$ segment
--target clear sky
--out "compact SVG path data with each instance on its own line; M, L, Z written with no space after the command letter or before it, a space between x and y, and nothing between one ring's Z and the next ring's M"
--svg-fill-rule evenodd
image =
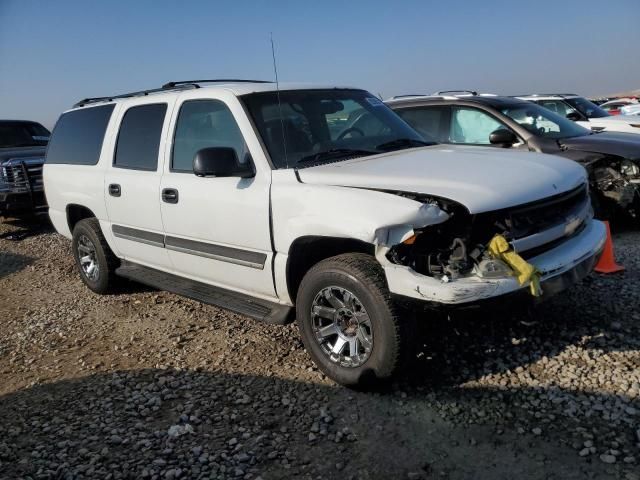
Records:
M156 87L170 80L225 77L273 79L269 32L274 35L280 80L359 86L386 97L406 93L430 93L436 90L462 88L505 94L551 91L567 91L595 95L640 88L640 0L604 0L360 1L355 0L291 1L54 0L0 0L0 118L30 118L51 128L60 113L82 98Z

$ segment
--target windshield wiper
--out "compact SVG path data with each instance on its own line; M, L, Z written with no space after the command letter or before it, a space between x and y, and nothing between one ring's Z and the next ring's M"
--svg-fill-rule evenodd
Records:
M342 148L335 148L304 157L299 160L296 164L303 164L320 162L328 160L334 160L343 157L363 156L376 154L380 152L370 150Z
M406 138L400 138L393 140L389 141L376 146L376 149L383 151L387 151L396 149L400 149L416 147L425 146L431 146L436 144L436 142L429 142L416 139Z

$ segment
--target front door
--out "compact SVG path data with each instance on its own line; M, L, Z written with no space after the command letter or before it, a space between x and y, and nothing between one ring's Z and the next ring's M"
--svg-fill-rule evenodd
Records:
M171 148L167 148L164 172L161 181L161 190L164 196L161 205L165 234L165 245L175 271L180 275L237 291L243 291L269 298L275 297L272 273L272 261L273 255L270 230L270 193L271 173L257 138L237 98L223 91L206 98L199 96L197 90L182 93L177 102L171 126ZM195 152L206 147L230 147L234 149L239 160L253 164L257 174L251 178L227 177L198 177L194 175L192 165ZM261 162L253 162L259 156Z

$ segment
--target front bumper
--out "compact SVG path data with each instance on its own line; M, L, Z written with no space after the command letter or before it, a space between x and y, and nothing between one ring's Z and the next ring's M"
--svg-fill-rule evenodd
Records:
M521 286L513 276L489 279L472 276L460 278L446 282L420 274L408 267L391 263L381 254L378 259L383 266L391 293L412 299L435 304L449 305L453 306L471 304L484 300L509 294L528 288L528 284ZM602 251L606 238L606 229L603 223L593 219L581 232L554 248L528 260L532 264L542 273L541 282L543 297L555 294L578 282L592 271Z
M15 214L36 211L47 207L43 189L27 191L20 189L13 190L5 185L0 185L0 214Z

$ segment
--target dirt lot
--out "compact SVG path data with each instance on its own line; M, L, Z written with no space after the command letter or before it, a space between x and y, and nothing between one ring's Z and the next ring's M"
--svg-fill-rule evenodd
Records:
M298 339L295 326L271 326L169 294L125 282L117 295L97 296L85 288L74 271L68 241L48 230L7 222L0 228L0 479L194 478L494 479L640 479L640 233L622 232L615 239L618 256L628 271L616 277L591 277L577 288L542 305L533 317L484 311L448 318L424 315L424 352L390 389L374 393L357 393L334 385L315 369Z

